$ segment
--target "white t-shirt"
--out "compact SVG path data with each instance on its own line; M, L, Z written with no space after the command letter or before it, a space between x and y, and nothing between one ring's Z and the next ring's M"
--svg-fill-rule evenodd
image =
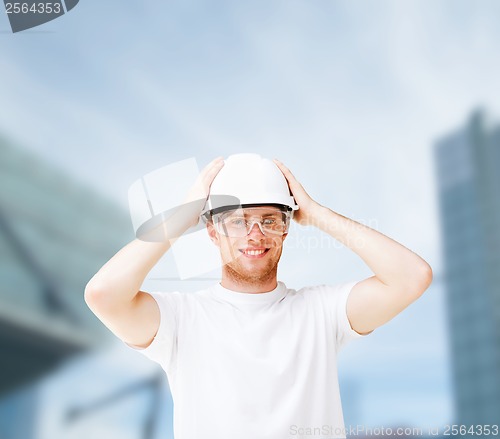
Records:
M347 298L356 281L331 287L325 285L292 290L280 282L272 292L253 294L236 292L225 289L219 284L196 293L162 292L149 293L156 299L160 309L161 320L158 332L151 344L145 349L134 349L161 365L167 374L174 404L174 439L239 439L344 438L345 434L337 374L337 354L350 340L364 336L351 329L346 312Z

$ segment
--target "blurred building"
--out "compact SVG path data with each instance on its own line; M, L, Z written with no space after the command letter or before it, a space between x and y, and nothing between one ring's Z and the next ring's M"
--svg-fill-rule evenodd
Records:
M32 422L37 410L36 395L30 386L73 356L109 341L113 336L90 311L84 302L83 293L86 283L109 258L134 236L128 213L107 200L90 191L67 175L44 162L30 153L12 145L0 138L0 339L0 437L30 439Z
M468 425L499 423L500 419L500 170L500 123L495 126L488 125L485 115L480 111L475 111L465 126L437 141L436 150L437 172L447 297L448 320L451 340L452 376L454 389L455 423Z

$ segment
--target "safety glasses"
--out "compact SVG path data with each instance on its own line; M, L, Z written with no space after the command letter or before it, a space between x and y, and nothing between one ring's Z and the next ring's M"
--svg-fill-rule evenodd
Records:
M252 207L250 208L241 208L234 210L219 213L212 216L213 223L216 229L219 233L229 237L246 237L251 231L256 223L264 236L281 236L287 232L289 227L291 216L291 211L284 211L267 207Z

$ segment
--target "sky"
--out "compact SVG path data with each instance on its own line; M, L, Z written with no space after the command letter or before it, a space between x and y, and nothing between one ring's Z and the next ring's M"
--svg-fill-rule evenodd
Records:
M420 300L365 339L355 341L339 358L341 379L353 380L360 390L359 423L376 426L392 424L444 425L452 419L445 297L441 277L440 236L433 147L438 139L464 125L474 108L484 107L493 119L500 120L500 4L495 0L318 1L264 1L242 2L190 0L179 2L149 1L81 0L77 7L59 19L29 31L12 35L6 16L0 13L0 133L127 210L127 190L136 179L162 166L193 157L201 167L216 156L253 151L267 158L277 157L289 167L313 198L337 212L372 226L421 255L434 268L435 282ZM293 232L308 239L303 247L289 243L280 268L280 277L292 288L315 283L335 283L370 276L367 266L348 250L326 241L316 247L318 232L296 227ZM169 254L151 277L175 272L173 257ZM177 288L178 283L150 280L146 284L150 289ZM185 290L198 288L203 282L183 282Z

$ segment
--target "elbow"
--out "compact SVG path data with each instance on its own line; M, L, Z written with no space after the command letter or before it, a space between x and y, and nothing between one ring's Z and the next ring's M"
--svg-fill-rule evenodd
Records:
M86 286L84 292L84 298L85 302L89 308L93 310L100 304L102 304L104 298L105 298L106 294L104 289L100 287L89 282Z
M425 288L426 289L430 286L433 280L433 272L431 266L427 263L425 261L424 265L422 276Z
M431 285L433 278L433 272L431 266L427 262L423 261L419 267L415 274L414 286L417 297L421 296L429 287Z
M84 301L94 314L102 314L115 313L117 309L122 309L122 307L129 307L131 300L132 302L137 295L132 293L119 290L115 287L107 284L89 282L86 286L84 292Z

